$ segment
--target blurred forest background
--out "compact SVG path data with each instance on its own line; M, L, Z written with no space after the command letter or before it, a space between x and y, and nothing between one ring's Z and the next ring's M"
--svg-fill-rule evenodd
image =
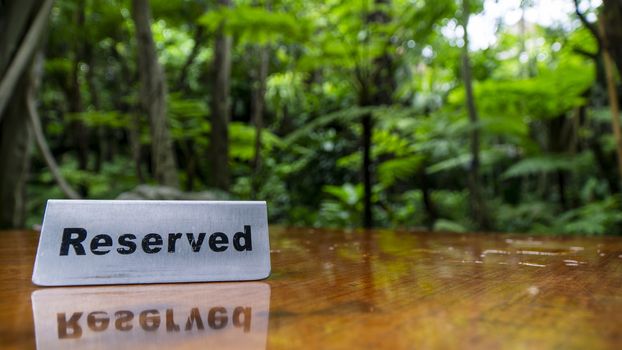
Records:
M622 66L622 0L326 0L0 0L0 227L30 227L40 222L48 198L258 199L268 201L271 224L318 227L400 227L455 231L484 230L549 233L614 234L622 233L622 140L618 107Z

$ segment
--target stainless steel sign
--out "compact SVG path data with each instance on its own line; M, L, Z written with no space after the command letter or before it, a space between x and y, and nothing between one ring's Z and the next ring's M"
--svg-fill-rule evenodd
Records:
M33 283L44 286L182 282L256 280L266 278L270 273L270 254L266 203L246 201L158 201L48 200L33 275Z

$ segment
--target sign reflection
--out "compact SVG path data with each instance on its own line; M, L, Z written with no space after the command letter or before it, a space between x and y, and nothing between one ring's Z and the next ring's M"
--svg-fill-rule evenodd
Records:
M240 283L98 287L45 289L32 292L32 300L37 349L71 348L130 347L169 348L173 346L213 346L222 349L264 349L266 344L270 298L270 285L258 282Z

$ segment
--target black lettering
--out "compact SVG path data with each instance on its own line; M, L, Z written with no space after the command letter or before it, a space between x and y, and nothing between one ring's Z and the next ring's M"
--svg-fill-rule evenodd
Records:
M178 333L180 329L179 325L175 324L174 321L174 310L172 309L167 309L166 314L166 331L169 332L174 331Z
M250 332L251 321L252 309L249 307L235 307L232 317L233 324L235 327L239 327L243 326L244 333ZM244 315L244 320L240 322L240 315Z
M182 233L169 233L168 240L168 251L169 253L173 253L175 252L176 240L181 238L182 237Z
M81 243L86 239L87 233L86 229L80 228L64 228L63 233L62 240L60 250L60 256L67 256L69 249L69 245L72 245L77 255L85 255L85 250ZM72 237L75 233L76 237Z
M228 238L224 233L220 232L216 232L211 235L210 234L209 243L210 249L216 252L221 252L226 250L228 246Z
M57 319L58 339L73 339L80 338L82 334L82 329L78 323L79 320L82 315L82 312L72 313L72 315L68 322L65 313L57 313Z
M199 233L198 239L195 241L193 233L186 233L188 241L191 246L193 251L195 252L199 252L200 250L205 237L206 233Z
M87 231L82 228L64 228L60 250L60 255L65 256L69 254L70 247L73 246L76 255L86 255L83 243L87 237ZM252 229L250 225L244 225L244 231L234 233L232 242L234 247L237 251L252 251ZM113 241L110 235L104 234L100 234L92 238L90 244L90 249L93 254L98 255L104 255L109 253L111 249L102 249L113 246ZM141 244L144 252L148 254L153 254L161 251L164 243L161 235L156 233L149 233L143 237ZM137 250L136 235L127 233L119 236L118 241L119 247L116 249L119 254L126 255L134 253ZM229 245L229 238L224 232L215 232L210 235L208 244L211 250L215 252L222 252L227 250ZM193 252L199 252L204 242L206 233L201 231L196 238L194 233L186 233L187 238ZM168 252L173 254L176 250L176 246L177 240L182 239L183 233L168 233Z
M142 241L142 247L145 252L145 253L152 254L157 253L161 251L161 247L157 247L162 245L163 243L162 237L158 234L154 233L146 234Z
M115 328L120 331L127 331L132 330L133 326L130 322L132 321L134 317L134 313L130 311L126 310L122 310L124 311L119 311L115 313L116 320L115 321Z
M96 235L91 241L90 248L92 253L96 255L104 255L111 251L109 250L98 250L100 246L101 247L108 247L112 246L112 238L107 235L104 234L100 235Z
M251 231L251 226L249 225L244 225L244 233L240 232L235 233L234 237L233 238L233 243L236 250L241 251L245 250L250 251L252 250ZM240 243L240 239L244 239L244 244Z
M226 314L227 310L223 307L215 307L211 308L208 314L208 324L213 330L221 329L227 325L228 321L228 317ZM216 313L225 314L221 316L217 316Z
M117 248L117 252L124 255L131 254L135 252L137 247L133 240L136 239L136 236L132 234L124 234L119 237L118 240L119 245L126 248Z
M196 322L198 331L199 330L204 330L204 325L202 320L200 316L199 309L197 308L192 308L191 311L190 315L187 320L185 327L185 330L188 331L192 329L194 323Z
M143 330L148 331L154 331L158 329L160 324L160 316L158 310L145 310L140 313L139 318L139 322ZM149 314L154 314L150 317Z
M110 322L110 320L107 313L102 311L96 311L88 314L87 319L87 323L89 328L94 331L98 332L106 330ZM104 315L98 318L97 315Z

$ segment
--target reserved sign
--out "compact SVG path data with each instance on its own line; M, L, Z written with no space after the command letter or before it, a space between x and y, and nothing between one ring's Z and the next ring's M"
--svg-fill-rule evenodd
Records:
M247 201L145 201L95 200L48 200L33 275L33 283L44 286L112 284L181 282L257 280L268 277L270 273L270 254L266 203Z

